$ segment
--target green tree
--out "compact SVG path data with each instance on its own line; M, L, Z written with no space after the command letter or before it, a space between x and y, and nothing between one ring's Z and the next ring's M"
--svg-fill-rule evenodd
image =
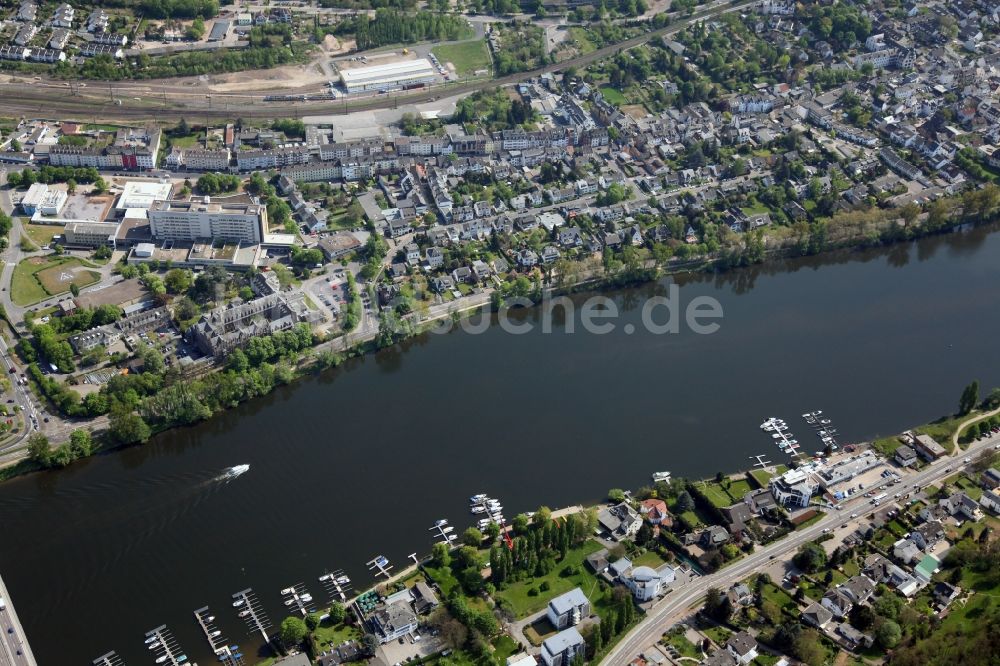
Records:
M193 283L193 273L187 269L174 268L167 272L164 278L163 282L167 291L172 294L181 294L187 292Z
M28 437L28 455L31 460L41 465L46 466L50 465L52 453L50 447L48 438L41 433L35 432Z
M891 649L897 646L902 636L902 632L900 627L895 621L888 619L884 619L875 630L875 639L881 648L887 649Z
M85 457L90 455L93 451L93 444L90 432L84 429L76 429L70 433L70 448L77 457Z
M147 441L151 435L151 429L141 416L123 407L119 407L112 412L109 419L109 433L115 441L121 444L128 444L141 443Z
M617 488L613 488L608 491L608 497L611 501L619 503L625 500L625 492L621 489Z
M470 527L463 532L462 539L463 544L476 548L482 544L483 539L483 535L481 531L474 527Z
M344 605L338 602L334 602L329 609L329 620L333 625L341 624L346 619L346 609Z
M979 402L979 397L980 389L978 380L974 380L970 384L966 386L962 393L960 400L959 411L959 415L965 415L971 412Z
M305 638L308 632L307 626L304 620L298 617L291 616L285 618L280 625L280 638L286 647L292 647L300 645Z
M827 561L827 556L825 550L818 544L814 542L807 542L800 547L793 559L794 564L801 570L807 573L813 573L819 570L825 566Z

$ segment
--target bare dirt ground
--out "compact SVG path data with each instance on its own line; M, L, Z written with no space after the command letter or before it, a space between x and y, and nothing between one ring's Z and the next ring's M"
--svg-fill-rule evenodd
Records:
M620 108L625 113L636 120L640 120L649 115L646 109L643 105L640 104L636 105L625 105Z
M304 65L290 65L264 70L256 70L198 77L177 82L183 85L199 86L215 92L242 92L250 88L256 90L279 89L291 89L314 85L322 85L328 81L328 77L318 62L314 61Z

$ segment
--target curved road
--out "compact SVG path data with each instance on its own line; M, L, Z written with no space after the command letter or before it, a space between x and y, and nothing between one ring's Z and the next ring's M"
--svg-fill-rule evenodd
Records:
M69 118L178 120L182 117L215 118L274 118L343 113L398 107L398 105L432 101L443 96L450 96L519 83L546 73L585 66L656 38L676 33L693 22L753 6L755 0L731 4L723 0L716 0L708 8L676 21L670 25L594 51L590 53L539 68L498 78L441 85L417 92L393 95L376 95L360 99L323 102L279 103L263 102L263 96L275 92L249 90L242 93L207 93L182 90L164 80L106 82L88 81L85 88L76 87L77 96L70 94L69 83L50 81L34 81L27 77L15 82L0 84L0 112ZM306 88L282 91L281 94L295 95L321 92L326 86L311 86ZM111 96L121 100L121 106L111 103ZM137 103L132 93L141 93L142 100Z
M842 511L831 511L820 521L801 531L792 533L782 540L759 549L744 559L713 574L701 577L666 597L650 611L646 618L623 638L600 663L614 666L629 663L633 658L658 641L675 620L703 598L709 588L714 587L724 590L765 566L770 560L789 555L802 544L818 537L823 531L844 520L846 513L852 509L860 514L869 510L869 499L861 497L842 503ZM923 488L948 476L965 465L961 462L954 464L959 457L973 457L985 450L1000 445L1000 434L974 443L965 451L957 448L954 456L946 456L918 472L902 477L901 488L908 484Z

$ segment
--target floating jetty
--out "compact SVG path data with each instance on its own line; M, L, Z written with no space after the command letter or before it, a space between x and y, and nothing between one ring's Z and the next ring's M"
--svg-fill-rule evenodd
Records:
M343 570L338 569L333 571L327 571L318 579L326 591L331 603L338 601L342 602L346 602L347 598L346 593L351 590L352 584L350 578L346 576Z
M312 595L306 589L301 582L281 590L283 604L287 607L296 609L303 617L315 611Z
M435 522L435 524L428 530L435 533L435 538L449 545L457 539L456 535L452 534L454 531L454 527L449 525L447 519L440 519Z
M215 655L224 666L244 666L243 656L236 645L230 646L220 630L214 625L215 617L209 613L209 608L206 606L194 611L195 618L205 635Z
M124 666L125 663L122 657L113 650L97 658L92 661L93 666Z
M238 616L244 620L251 632L259 632L264 639L265 643L270 643L268 631L272 626L257 597L250 587L232 595L233 601L232 605L236 610Z
M815 429L817 437L819 437L824 446L824 449L837 450L839 446L836 438L839 432L833 426L832 420L824 416L823 410L817 410L812 412L808 412L802 415L807 424L811 425Z
M170 666L181 666L188 663L188 658L179 645L166 625L161 625L145 633L145 643L147 647L154 655L156 664L166 664Z
M393 567L385 556L381 555L378 555L367 563L369 570L378 572L375 575L382 575L387 578L391 578L391 570Z
M785 421L776 417L770 417L760 425L761 429L770 434L773 439L781 451L786 453L793 457L801 454L798 441L790 432Z

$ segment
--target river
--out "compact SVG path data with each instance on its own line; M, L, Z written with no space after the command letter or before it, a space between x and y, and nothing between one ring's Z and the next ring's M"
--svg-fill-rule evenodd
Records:
M683 302L700 295L717 298L725 313L714 335L652 335L640 326L640 307L649 296L665 293L667 281L609 293L622 313L610 335L554 332L511 335L494 325L481 334L428 335L293 385L192 428L165 433L142 447L102 455L60 471L19 478L0 486L0 568L41 665L84 664L113 648L133 664L153 663L143 644L144 632L165 622L193 661L213 662L192 610L208 604L225 635L253 655L258 647L230 606L232 592L253 586L276 625L282 617L279 589L301 581L321 600L317 577L327 568L343 568L363 587L373 582L363 563L383 552L401 569L411 552L426 553L432 544L428 529L436 518L447 517L461 530L472 521L465 498L480 491L502 498L507 516L545 504L555 507L600 499L609 487L639 487L658 469L693 478L746 467L751 453L783 458L756 426L767 416L784 417L810 449L817 448L798 414L823 408L848 442L892 433L955 408L963 385L977 377L985 388L1000 384L1000 357L994 347L1000 320L1000 235L982 229L871 251L796 260L722 274L678 277ZM224 467L249 463L251 471L229 483L215 480ZM539 310L523 310L520 320L537 321Z

